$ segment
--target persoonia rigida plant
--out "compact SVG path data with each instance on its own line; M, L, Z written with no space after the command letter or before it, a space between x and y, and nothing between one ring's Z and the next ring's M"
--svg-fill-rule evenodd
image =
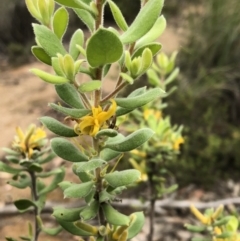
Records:
M17 135L15 136L11 148L3 148L7 155L5 156L7 163L0 160L0 171L12 174L12 179L8 181L8 184L16 188L21 189L31 188L31 197L28 199L21 199L14 201L14 204L21 214L32 209L34 218L34 224L28 222L28 233L26 236L22 235L20 237L21 240L30 241L37 241L40 233L43 232L50 235L57 235L62 229L61 225L55 228L48 228L44 227L41 218L41 213L45 205L47 195L58 187L59 182L63 181L65 173L64 168L60 167L50 171L44 171L43 165L50 162L56 156L47 145L48 141L46 137L46 134L43 128L38 128L34 125L30 125L26 132L23 132L21 128L17 126L16 131ZM47 185L44 179L52 176L52 181ZM6 237L6 241L16 241L16 238Z
M48 73L38 69L31 69L31 72L46 82L53 84L59 97L63 100L68 107L58 104L50 103L50 107L66 116L65 120L69 120L72 124L66 125L50 117L40 117L41 122L51 131L61 137L53 138L51 142L52 150L60 157L73 163L72 170L80 179L80 183L73 183L66 181L59 184L66 198L83 198L86 204L78 208L73 209L55 208L53 214L61 226L72 234L83 237L88 237L92 240L122 241L131 239L139 233L144 223L144 216L142 212L135 212L128 216L121 213L113 207L113 203L118 200L117 196L129 185L139 180L141 173L135 169L116 171L116 167L123 154L138 147L150 139L155 134L150 128L142 128L126 136L120 134L116 124L116 119L162 96L164 92L159 87L148 90L144 88L135 89L126 99L117 97L118 93L127 85L132 84L149 69L152 64L153 58L161 49L161 43L155 42L166 26L165 18L160 15L164 0L142 0L140 11L130 26L126 22L118 6L110 0L25 0L29 11L41 24L32 24L37 45L32 47L32 52L37 59L53 68L54 74ZM72 36L67 49L62 43L63 37L67 29L69 17L67 8L73 10L88 28L91 36L85 40L84 32L78 28ZM118 67L118 71L114 89L108 89L109 94L103 95L102 89L103 83L109 70L113 64ZM109 5L115 21L120 30L110 27L104 27L103 17L105 5ZM82 146L82 140L90 139L93 144ZM90 79L86 82L80 81L83 75L87 75ZM99 219L97 224L89 223L90 219ZM61 6L55 10L55 3Z

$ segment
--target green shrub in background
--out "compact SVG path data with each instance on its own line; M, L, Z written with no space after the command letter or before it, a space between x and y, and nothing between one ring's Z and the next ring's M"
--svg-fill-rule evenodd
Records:
M240 59L240 17L239 13L240 5L240 1L236 0L222 1L224 0L212 0L204 2L203 8L198 14L192 14L189 19L190 30L186 43L180 53L180 62L182 77L180 83L179 90L169 102L170 106L167 110L171 115L173 120L182 123L189 128L181 161L176 163L176 166L172 166L172 171L178 170L177 174L182 184L190 180L196 183L209 185L219 178L239 177L238 171L240 167L240 152L239 148L240 142L239 120L240 116L240 98L239 83L240 73L239 69Z

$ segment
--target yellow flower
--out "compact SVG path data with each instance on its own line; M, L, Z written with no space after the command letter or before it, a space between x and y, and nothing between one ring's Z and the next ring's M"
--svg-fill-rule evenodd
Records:
M35 125L31 125L26 133L24 133L20 127L17 127L16 130L17 135L14 137L13 146L12 144L13 148L14 149L18 151L26 157L31 158L34 149L39 149L45 145L46 132L42 129L44 128L36 128L36 126Z
M145 109L143 115L145 120L147 121L150 117L153 117L157 120L161 120L159 119L163 116L162 115L161 111L152 109Z
M80 122L75 125L74 129L77 134L83 134L93 136L95 136L97 133L103 126L107 120L108 120L115 114L117 105L116 106L116 102L113 100L111 100L112 104L108 111L103 111L101 106L96 107L92 107L92 114L87 116L82 117L79 121Z
M194 205L190 205L190 209L193 214L194 214L196 218L204 224L207 225L211 225L222 213L224 208L223 205L221 205L217 208L213 214L209 215L205 215L200 212ZM222 230L216 229L216 234Z
M177 138L176 138L173 143L173 149L177 151L180 149L180 144L183 144L184 142L184 140L182 136L181 136Z
M132 158L129 159L129 160L132 166L137 170L141 172L141 180L139 181L144 181L144 182L148 180L148 176L146 170L146 162L147 161L143 160L139 163Z

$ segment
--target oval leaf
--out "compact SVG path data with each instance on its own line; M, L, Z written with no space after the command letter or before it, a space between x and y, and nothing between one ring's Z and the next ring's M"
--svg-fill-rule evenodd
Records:
M109 142L105 144L105 148L109 148L112 150L119 152L126 152L135 149L140 146L151 138L154 134L154 133L151 129L147 128L142 128L132 133L123 139L122 139L118 141L109 141Z
M147 48L149 48L151 51L153 56L154 56L161 50L162 46L160 43L152 43L145 45L137 49L132 56L132 60L133 59L142 55L143 51Z
M92 33L94 30L95 25L95 21L93 17L88 11L81 9L74 9L74 11L77 15L88 28Z
M50 29L45 26L36 24L33 24L34 32L38 42L39 42L41 46L50 57L56 57L58 53L64 55L67 53L62 44L58 38Z
M63 221L59 219L57 219L58 224L62 226L65 230L74 235L81 236L90 236L93 234L88 232L87 232L74 225L74 223L70 222Z
M122 43L117 35L113 33L113 32L106 29L101 28L95 32L89 40L86 51L87 57L87 59L89 63L92 67L97 67L101 66L115 62L121 58L123 51L123 47Z
M87 162L75 164L74 166L75 166L76 173L84 172L88 172L96 169L100 167L101 167L106 164L106 161L103 160L99 158L95 158L97 159L92 159Z
M131 43L132 43L139 39L147 33L153 26L158 18L163 6L164 0L149 0L144 6L139 13L131 25L128 29L121 37L121 39L124 44Z
M99 90L101 87L101 83L102 85L101 81L97 80L92 80L94 81L89 81L84 83L79 86L79 91L82 93L91 92L97 90Z
M67 104L72 107L81 109L84 108L84 107L81 100L79 95L75 87L72 85L68 83L66 84L60 85L56 85L55 88L57 93L62 100Z
M130 215L130 221L131 219L130 224L128 230L128 240L132 239L134 237L141 231L145 221L145 218L143 212L135 212Z
M113 129L102 129L104 130L100 130L96 135L95 138L99 138L103 136L112 137L114 137L118 135L118 131L117 131Z
M109 173L105 175L105 179L109 184L111 186L115 188L117 187L126 186L134 183L139 180L140 180L141 174L138 170L132 169L131 170L117 171L110 173Z
M71 186L64 190L64 198L82 198L88 195L93 187L94 183L92 181L88 181L90 182L87 182L79 184L72 184Z
M56 134L60 136L69 137L74 137L78 136L74 131L73 129L65 125L53 118L45 116L46 117L41 117L40 120L44 126L45 126L51 131Z
M115 21L118 26L122 31L126 31L128 28L128 26L126 22L124 17L123 16L121 11L118 7L113 1L109 0L108 3L110 7L111 11Z
M53 19L53 31L59 39L60 40L61 40L66 31L68 25L69 19L69 15L67 10L63 7L62 7L58 9L57 10L54 14Z
M83 46L84 40L84 35L82 30L80 29L79 29L75 31L71 38L69 48L69 53L75 61L76 59L77 61L78 55L79 57L80 52L78 48L75 46L78 45Z
M128 109L134 109L142 106L164 95L165 95L165 91L164 91L160 88L155 88L147 91L141 95L125 98L119 98L115 99L118 106Z
M52 107L51 108L55 110L68 116L70 116L76 118L80 118L84 116L85 116L90 113L90 110L84 109L74 109L63 107L59 105L53 104L55 103L51 103L48 105Z
M26 199L20 199L22 200L18 200L14 202L14 204L18 210L22 212L27 210L28 209L32 207L37 207L35 203L30 200Z
M50 74L44 71L37 69L33 68L35 69L31 69L30 71L37 76L46 82L49 83L57 85L67 83L70 81L64 77Z
M64 221L71 222L78 221L79 219L80 210L81 212L83 209L83 207L78 208L74 208L68 209L60 207L57 207L56 209L55 207L52 215L57 219L63 220Z
M42 47L37 46L33 46L31 49L33 55L40 61L48 65L51 65L51 60L50 56L46 53Z
M112 207L111 205L105 203L101 205L102 208L107 221L109 223L113 225L120 226L128 226L130 221L129 217L123 214L122 214Z
M163 16L159 17L153 26L147 34L143 36L140 40L138 40L135 46L135 50L136 49L144 45L149 44L149 43L154 41L159 38L164 31L166 27L166 20L164 16L162 15Z
M22 169L14 168L0 161L0 171L2 172L6 172L11 174L15 174L14 175L19 173L25 169Z
M73 162L84 162L88 161L88 157L77 148L77 147L67 140L63 138L57 137L58 138L53 138L51 141L51 147L54 152L60 157L68 161Z
M80 216L83 221L87 221L92 219L96 217L98 213L99 207L99 203L95 200L88 206L87 206L80 212Z

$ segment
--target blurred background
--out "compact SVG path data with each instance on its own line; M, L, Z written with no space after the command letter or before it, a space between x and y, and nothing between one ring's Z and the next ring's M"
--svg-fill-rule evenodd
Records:
M167 99L169 107L163 113L170 116L173 124L184 125L184 130L183 134L185 141L181 148L181 154L166 164L166 168L171 171L180 187L180 192L191 184L195 190L211 190L221 195L213 198L226 197L230 188L231 194L238 195L239 191L240 151L240 13L240 0L166 0L163 12L168 24L165 32L160 40L163 44L163 51L170 55L174 50L178 50L177 64L180 68L180 74L177 81L178 90ZM57 101L53 87L45 84L28 72L29 67L36 66L44 70L50 70L35 61L31 54L31 47L34 42L34 38L31 23L35 21L27 11L24 0L0 0L0 108L2 117L0 121L0 147L10 145L17 125L24 128L31 123L35 123L41 115L52 115L47 107L48 101ZM128 24L135 18L140 6L139 0L115 0L122 10ZM69 28L64 40L66 44L75 28L86 28L75 15L71 13ZM0 177L0 183L5 192L4 196L0 193L0 204L11 202L16 198L12 192L9 198L6 193L11 191L5 184L5 175ZM114 22L108 7L104 18L107 24ZM52 200L61 198L52 195ZM0 157L4 156L4 152L0 152ZM196 196L201 194L194 192Z
M206 187L213 185L217 180L239 179L240 159L240 29L240 0L180 0L166 0L163 11L168 23L167 29L162 38L163 50L170 53L176 49L179 53L176 64L182 69L177 81L178 89L168 100L169 106L166 110L167 114L171 116L173 123L184 124L185 143L182 148L182 154L178 159L168 164L168 168L176 175L177 181L181 186L191 183ZM30 51L30 47L34 41L31 24L34 20L27 11L24 0L15 0L7 1L0 1L0 71L3 72L34 61ZM139 1L116 0L122 10L127 21L131 22L137 13L140 5ZM66 42L76 27L85 28L75 15L71 14L71 27L65 37ZM108 8L105 15L105 22L112 22L112 17ZM4 79L0 80L0 89L4 84ZM2 104L1 109L5 107Z

